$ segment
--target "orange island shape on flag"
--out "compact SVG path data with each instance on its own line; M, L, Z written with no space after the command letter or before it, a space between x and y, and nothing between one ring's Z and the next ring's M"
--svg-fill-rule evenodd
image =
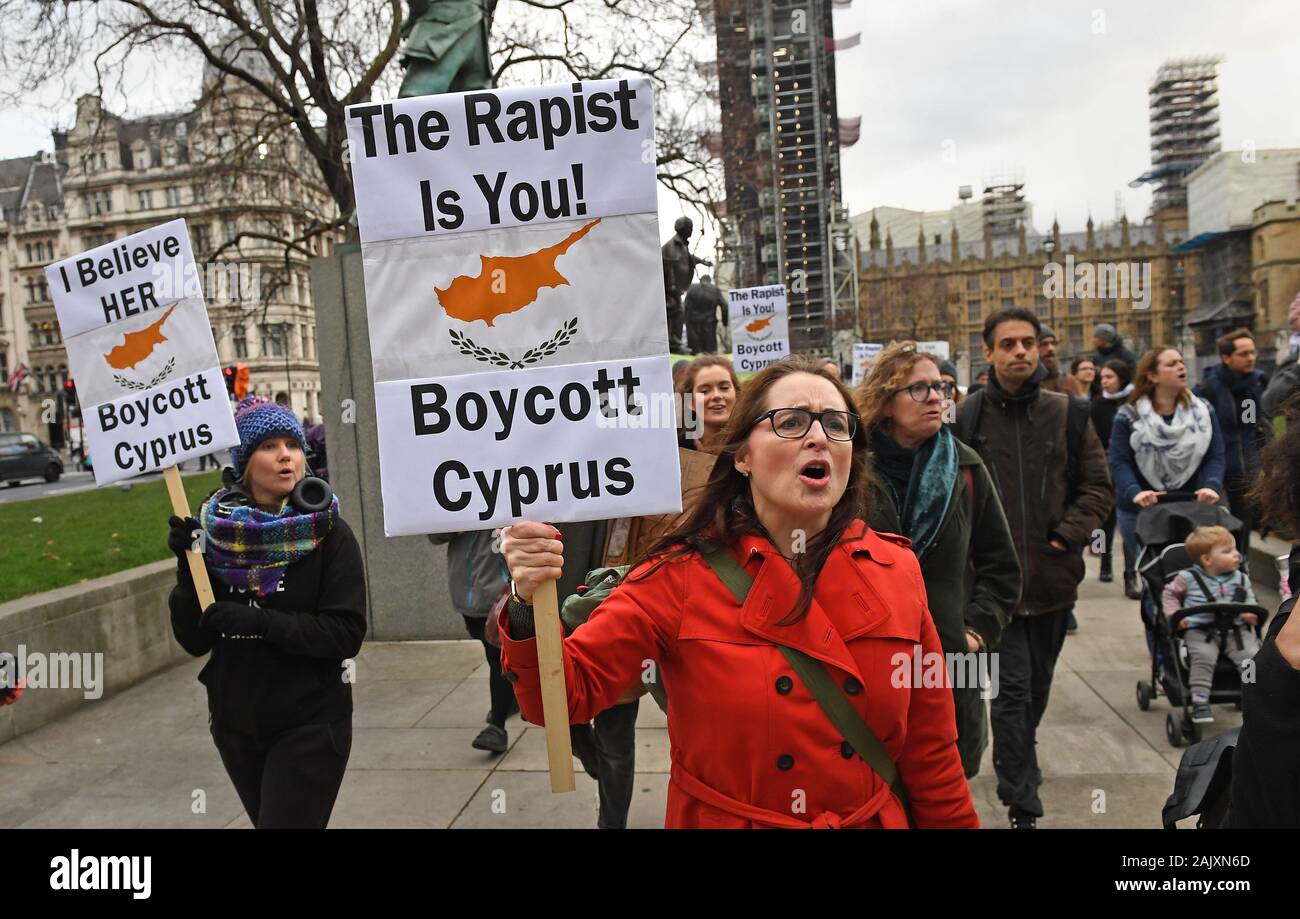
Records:
M178 304L174 303L160 319L141 330L124 334L123 343L114 347L105 357L106 362L114 369L121 370L132 368L149 357L160 343L167 340L160 330Z
M434 288L441 306L449 317L467 322L483 320L490 328L498 316L518 311L536 300L541 288L568 285L568 281L555 267L556 260L602 221L598 218L575 231L558 243L524 255L505 257L480 255L481 269L477 276L460 275L445 288Z
M773 318L771 317L761 319L757 319L747 324L745 328L748 332L753 333L757 332L769 325Z

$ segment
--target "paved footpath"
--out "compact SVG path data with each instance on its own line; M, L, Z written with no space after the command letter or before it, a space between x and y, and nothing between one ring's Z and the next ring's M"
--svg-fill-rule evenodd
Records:
M497 758L470 748L488 706L487 673L479 644L467 642L367 643L357 661L355 732L350 766L330 825L337 827L592 827L596 817L596 784L577 768L577 793L553 796L549 791L543 731L513 718L508 725L511 749ZM200 662L180 665L131 689L0 746L0 827L249 827L249 823L224 772L207 730L204 689L195 680ZM1078 633L1067 638L1038 744L1047 827L1157 827L1181 751L1169 747L1163 731L1168 704L1162 696L1146 713L1135 706L1134 683L1150 671L1135 602L1124 600L1119 583L1101 585L1089 558L1089 577L1081 589ZM637 777L630 822L633 827L662 826L669 760L665 719L649 698L642 700L637 738ZM971 785L984 825L1003 827L1006 812L997 802L990 757ZM1215 731L1240 724L1240 715L1229 706L1216 706Z

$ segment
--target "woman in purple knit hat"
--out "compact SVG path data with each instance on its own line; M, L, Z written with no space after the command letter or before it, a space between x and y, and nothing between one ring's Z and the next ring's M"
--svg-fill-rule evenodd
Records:
M366 629L366 590L360 550L352 531L339 515L337 497L316 510L290 499L305 473L303 428L289 409L253 395L240 402L234 415L241 442L231 449L234 482L204 499L197 519L171 517L169 545L179 558L177 583L169 599L173 631L179 644L193 656L210 655L198 678L207 687L210 729L221 759L255 828L326 827L346 768L352 737L351 661L360 649ZM203 553L216 602L202 610L183 553L192 548Z

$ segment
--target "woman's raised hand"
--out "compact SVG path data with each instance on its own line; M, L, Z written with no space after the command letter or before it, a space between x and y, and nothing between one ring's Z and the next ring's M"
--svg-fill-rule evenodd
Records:
M536 521L522 521L514 525L504 528L502 532L502 551L517 593L525 602L531 602L533 594L542 583L549 580L557 580L562 576L563 554L562 536L554 526Z

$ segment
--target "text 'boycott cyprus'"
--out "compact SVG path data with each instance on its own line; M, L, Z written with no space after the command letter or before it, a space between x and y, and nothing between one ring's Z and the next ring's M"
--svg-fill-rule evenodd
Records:
M212 397L209 391L207 377L196 375L187 378L173 386L149 392L134 398L113 403L102 403L95 409L101 430L106 434L122 427L121 437L130 437L126 429L135 429L146 434L150 426L170 414L185 411L187 407L209 401ZM213 433L209 424L205 422L170 432L166 436L146 437L136 441L120 439L111 451L113 462L121 469L143 472L163 465L168 458L213 443Z
M626 365L616 379L602 366L590 382L570 382L556 389L546 385L462 392L450 403L445 385L435 382L410 385L413 430L417 436L490 431L496 441L505 441L522 426L542 427L555 422L594 423L642 413L646 400L637 390L642 380ZM511 516L519 518L525 508L541 499L552 503L570 496L576 500L599 497L603 492L617 497L629 494L635 486L629 457L611 456L601 463L598 458L472 471L462 459L446 459L435 468L432 485L435 499L441 508L453 513L465 510L477 495L483 506L478 518L485 521L497 515L500 502L508 499Z

